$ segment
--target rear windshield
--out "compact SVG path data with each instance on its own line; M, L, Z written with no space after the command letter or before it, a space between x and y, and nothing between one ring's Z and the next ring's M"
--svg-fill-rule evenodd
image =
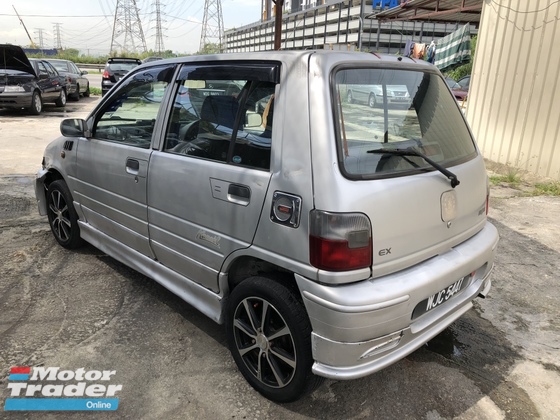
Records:
M340 167L347 177L357 179L368 179L406 175L435 169L420 156L391 153L394 149L405 150L411 149L446 167L465 162L477 156L475 145L460 111L443 78L434 73L393 69L365 68L343 68L334 73L334 98Z
M111 62L113 63L108 63L108 66L111 70L116 71L127 71L127 72L133 69L138 66L138 64L134 62Z

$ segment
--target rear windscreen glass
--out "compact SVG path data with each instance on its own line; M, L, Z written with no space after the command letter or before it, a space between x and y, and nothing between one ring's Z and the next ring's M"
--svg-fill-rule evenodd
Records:
M470 160L476 156L476 147L460 111L443 78L436 74L427 72L372 68L344 68L334 74L333 96L339 157L343 173L350 178L365 179L393 176L399 176L435 169L420 156L392 153L392 149L407 150L412 149L445 167L451 166Z

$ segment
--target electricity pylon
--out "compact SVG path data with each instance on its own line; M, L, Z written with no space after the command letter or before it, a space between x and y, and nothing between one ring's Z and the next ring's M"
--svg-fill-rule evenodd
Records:
M222 51L223 47L224 30L221 0L205 0L204 14L202 26L200 45L200 51L203 52L207 44L216 44L220 52Z
M114 21L112 38L111 43L111 52L119 50L122 52L147 52L146 43L142 27L136 0L117 0Z
M163 34L161 22L162 22L161 17L161 5L159 0L155 0L156 23L156 34L155 53L161 54L165 50L163 40Z

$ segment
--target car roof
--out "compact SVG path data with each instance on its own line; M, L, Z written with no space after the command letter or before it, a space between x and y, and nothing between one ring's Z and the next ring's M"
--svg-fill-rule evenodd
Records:
M169 63L186 63L232 61L279 61L287 63L295 63L299 61L304 57L316 56L319 60L324 61L339 62L350 61L356 64L361 63L368 64L384 63L394 65L398 67L405 67L438 70L435 66L423 60L418 60L411 58L386 54L343 51L319 50L281 50L277 51L265 51L224 53L211 55L196 55L171 58L142 64L144 66L148 66L161 65Z

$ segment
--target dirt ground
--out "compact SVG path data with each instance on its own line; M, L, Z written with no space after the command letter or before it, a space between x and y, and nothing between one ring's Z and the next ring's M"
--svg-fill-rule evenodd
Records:
M89 245L75 253L57 246L46 220L37 214L32 183L46 144L57 135L59 122L66 117L84 117L99 98L92 98L68 105L64 110L49 108L39 118L0 110L0 418L83 418L85 414L66 412L3 412L4 402L9 396L8 375L11 366L56 366L74 370L79 368L115 370L118 383L123 385L117 412L97 412L94 418L291 419L363 419L560 419L560 197L523 197L519 191L503 186L492 187L490 218L499 230L501 239L493 277L493 287L487 299L477 301L474 309L421 349L387 369L366 378L347 382L328 380L311 395L295 403L280 405L267 401L249 387L238 372L227 349L223 329L149 279L133 271Z

